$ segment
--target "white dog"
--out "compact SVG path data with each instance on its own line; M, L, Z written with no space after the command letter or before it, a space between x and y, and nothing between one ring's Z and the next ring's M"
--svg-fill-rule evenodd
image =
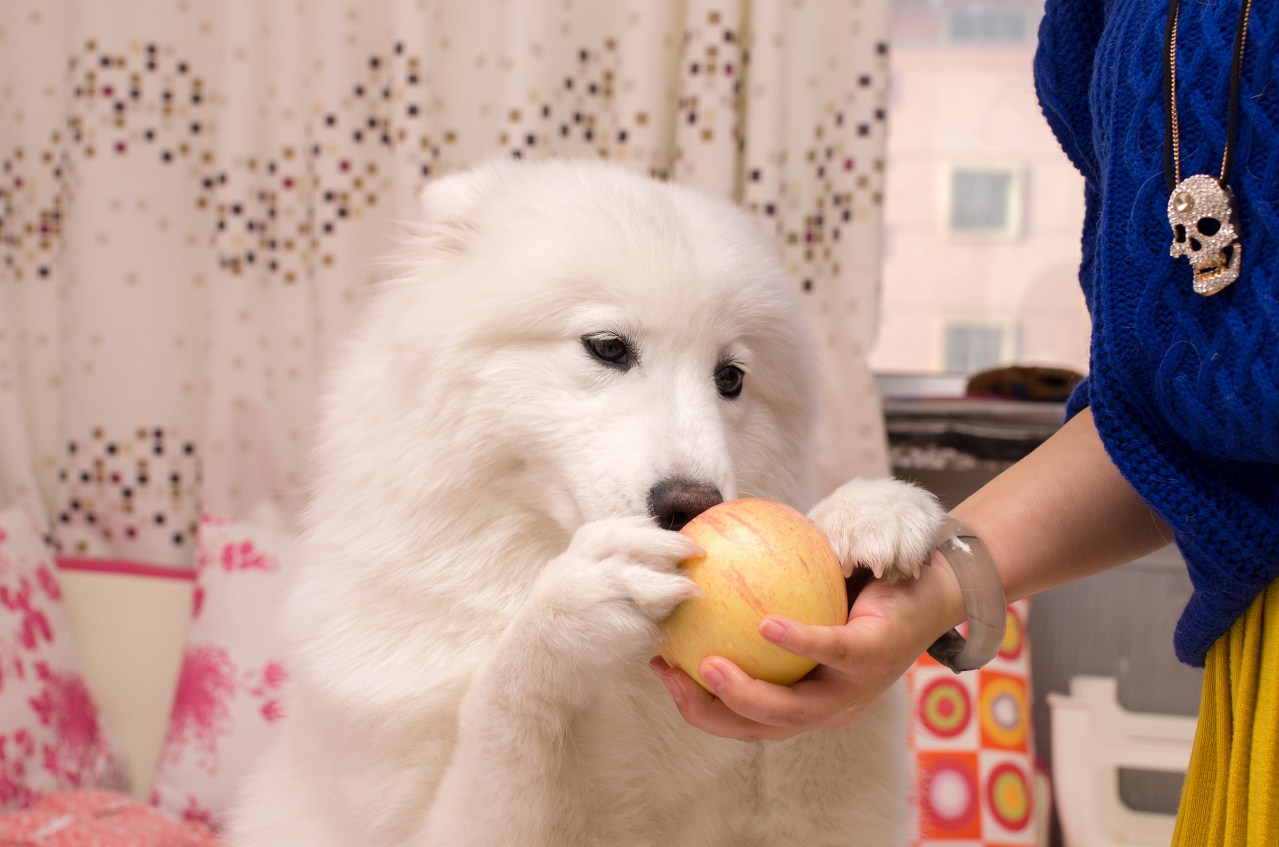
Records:
M304 567L283 616L294 686L281 738L248 784L229 836L233 847L505 847L789 845L905 845L913 828L905 701L899 685L844 730L810 732L783 742L751 743L715 738L687 725L648 664L658 622L692 591L677 565L696 548L672 528L721 499L759 495L808 508L814 404L813 349L792 283L745 211L687 189L651 181L601 162L501 163L439 180L424 193L425 218L401 275L374 298L328 389L318 440L315 490L304 531ZM848 484L813 513L846 562L901 576L926 560L940 511L929 495L899 482Z

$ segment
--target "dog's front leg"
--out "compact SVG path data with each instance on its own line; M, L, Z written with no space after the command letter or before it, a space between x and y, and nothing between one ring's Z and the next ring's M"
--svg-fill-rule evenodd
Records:
M536 580L527 599L501 635L491 657L474 677L460 705L457 745L429 813L423 845L530 847L612 843L600 829L599 815L591 815L590 794L601 789L590 783L589 751L578 744L573 725L622 663L642 661L652 648L657 623L682 600L698 591L692 582L677 573L679 561L699 551L682 535L657 528L647 519L621 517L587 524L578 529L568 549L550 562Z

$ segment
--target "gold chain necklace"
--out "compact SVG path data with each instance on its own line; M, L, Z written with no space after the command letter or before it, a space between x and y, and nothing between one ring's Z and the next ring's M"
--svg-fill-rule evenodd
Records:
M1231 166L1238 109L1238 92L1252 0L1242 0L1235 37L1230 80L1227 126L1220 177L1197 174L1181 180L1180 131L1177 107L1176 59L1179 0L1171 0L1166 31L1165 89L1167 96L1168 143L1166 147L1165 173L1171 191L1167 211L1173 234L1170 257L1187 257L1192 267L1194 292L1206 296L1217 293L1239 278L1242 259L1242 243L1236 215L1234 194L1228 184Z

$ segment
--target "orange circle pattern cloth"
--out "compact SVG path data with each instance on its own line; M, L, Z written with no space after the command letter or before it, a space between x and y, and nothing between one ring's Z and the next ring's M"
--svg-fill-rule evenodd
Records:
M907 674L914 711L910 741L916 753L919 835L915 847L1030 847L1037 844L1035 787L1036 765L1031 718L1030 652L1026 634L1029 605L1024 599L1009 606L1006 636L998 656L982 669L957 675L925 654Z

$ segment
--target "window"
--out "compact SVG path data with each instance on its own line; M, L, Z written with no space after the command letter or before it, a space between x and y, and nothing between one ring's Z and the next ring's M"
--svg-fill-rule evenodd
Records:
M950 171L948 226L952 233L1016 234L1018 230L1020 181L1013 169L982 169L957 167Z
M945 327L945 370L950 373L971 374L1008 363L1013 357L1011 350L1005 348L1012 334L1004 327L990 325L955 323Z
M948 38L957 43L996 44L1000 43L1013 44L1029 42L1030 32L1026 11L1020 9L1004 10L973 7L955 9L949 15Z

